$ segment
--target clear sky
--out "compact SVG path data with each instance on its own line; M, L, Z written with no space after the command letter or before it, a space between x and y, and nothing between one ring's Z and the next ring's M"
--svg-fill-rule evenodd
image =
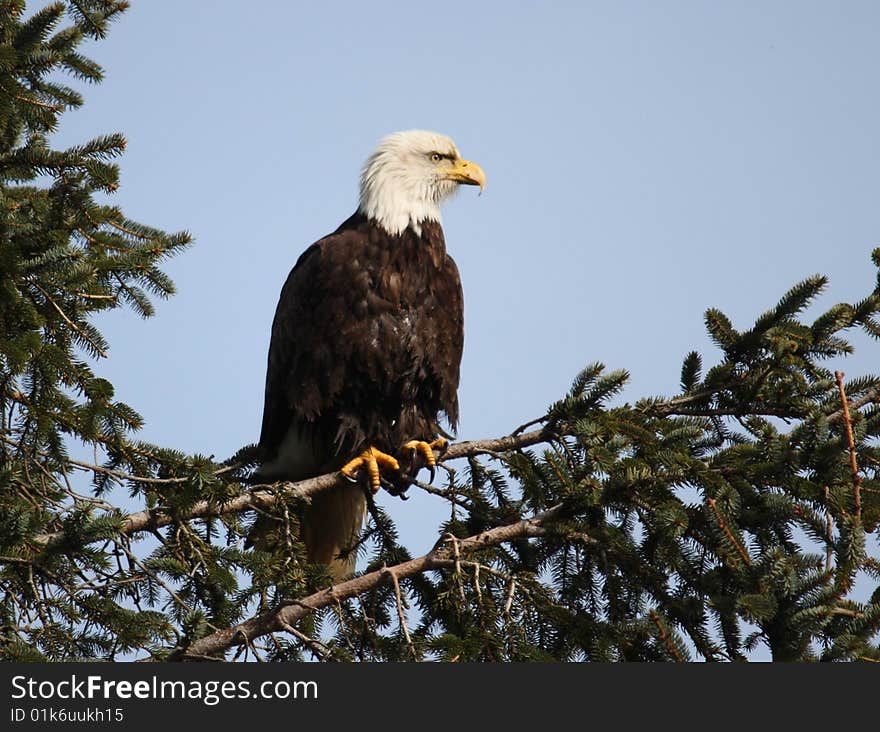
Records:
M497 436L544 412L585 364L598 360L633 373L625 399L676 392L682 358L691 349L702 351L707 366L718 360L701 323L706 307L718 307L744 328L794 283L815 272L830 275L831 287L821 306L865 296L874 284L869 252L880 243L880 97L880 4L873 2L409 2L320 3L136 0L105 41L87 47L108 74L105 83L86 90L86 107L65 117L56 142L71 145L105 132L122 131L129 141L117 200L131 218L168 230L188 229L196 245L167 266L180 292L143 323L130 314L105 316L99 321L111 345L110 358L97 368L147 420L142 439L223 459L259 436L269 330L280 287L299 253L355 210L360 166L379 138L396 129L428 128L452 135L464 156L482 164L489 181L484 195L465 189L443 212L448 249L460 266L465 293L466 340L460 394L462 439ZM383 496L413 554L429 549L448 506L422 494L405 503ZM850 376L877 369L878 344L860 337L861 355L841 365Z

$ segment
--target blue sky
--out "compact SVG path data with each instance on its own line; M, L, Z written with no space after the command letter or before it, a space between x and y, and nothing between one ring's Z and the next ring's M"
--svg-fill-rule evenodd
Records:
M466 341L460 394L462 439L497 436L542 413L585 364L598 360L633 373L625 399L675 392L684 354L697 348L708 366L718 358L703 331L702 312L716 306L745 328L795 282L818 271L832 278L821 307L866 295L875 281L868 253L880 243L880 108L875 86L880 50L880 5L872 2L457 2L431 3L135 2L104 41L87 50L107 71L105 83L86 90L86 107L65 117L56 143L73 144L105 132L122 131L129 141L117 200L131 218L168 230L188 229L196 245L167 266L180 292L143 323L130 314L105 316L100 323L111 344L110 358L97 369L115 384L118 396L145 415L144 440L223 458L259 436L268 334L280 287L300 252L333 229L355 209L359 168L379 138L394 130L420 127L450 134L465 156L483 165L489 181L483 196L465 189L443 212L448 248L460 266L465 292ZM406 503L383 497L414 555L431 547L446 504L416 494ZM850 377L876 368L878 345L859 337L860 354L841 365Z

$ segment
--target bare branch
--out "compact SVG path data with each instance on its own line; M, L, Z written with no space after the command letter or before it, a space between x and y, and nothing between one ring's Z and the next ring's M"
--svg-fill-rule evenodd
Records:
M390 567L386 567L385 571L391 578L394 587L398 616L400 627L411 655L415 661L419 660L418 655L411 637L406 620L403 599L396 571Z
M124 518L121 531L124 536L169 525L177 521L213 517L250 510L271 508L282 498L307 500L321 491L348 484L348 480L338 473L330 473L294 483L284 482L255 486L246 492L224 503L200 501L185 512L175 515L167 507L158 507L130 514ZM551 437L543 429L519 435L485 440L463 442L450 445L442 456L438 454L438 458L444 461L484 454L517 449L547 441ZM34 540L42 544L50 544L63 539L63 532L38 535ZM142 480L134 476L129 476L133 480Z

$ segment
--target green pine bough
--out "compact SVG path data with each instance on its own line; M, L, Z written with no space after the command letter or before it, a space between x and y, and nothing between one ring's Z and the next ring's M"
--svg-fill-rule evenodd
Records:
M540 417L499 438L453 444L439 459L445 470L436 485L414 484L449 509L432 550L415 558L399 543L395 524L376 503L358 547L366 569L332 588L319 568L307 566L297 537L297 511L312 495L338 485L339 475L323 475L295 484L247 485L254 450L245 448L224 463L135 440L143 421L133 408L114 399L113 385L95 373L108 350L93 316L122 307L143 318L153 314L152 301L174 293L161 263L190 244L187 233L168 234L136 222L102 201L116 190L125 138L113 133L58 151L48 141L64 111L83 104L79 92L58 82L62 71L78 82L100 82L102 69L77 50L85 39L100 39L127 3L98 0L56 3L28 16L21 0L0 0L0 657L4 660L146 659L383 660L746 660L764 651L775 660L880 660L880 566L877 554L880 378L868 374L848 381L822 365L853 353L845 333L858 330L880 337L880 283L860 301L836 305L809 323L802 315L827 284L823 276L812 277L792 288L748 330L738 331L720 310L706 311L706 329L719 350L710 368L696 351L684 358L678 395L623 402L627 373L591 364L576 377L569 392ZM273 517L283 552L244 551L242 538L257 515ZM67 453L74 440L93 447L100 462L76 460ZM126 490L144 509L125 515L112 502Z

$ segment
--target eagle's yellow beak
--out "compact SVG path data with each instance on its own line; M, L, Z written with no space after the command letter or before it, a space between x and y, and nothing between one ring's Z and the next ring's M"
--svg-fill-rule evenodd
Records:
M485 188L486 182L485 174L482 168L477 164L468 160L456 159L452 164L451 169L445 174L444 178L463 184L470 185L479 185L481 191Z

